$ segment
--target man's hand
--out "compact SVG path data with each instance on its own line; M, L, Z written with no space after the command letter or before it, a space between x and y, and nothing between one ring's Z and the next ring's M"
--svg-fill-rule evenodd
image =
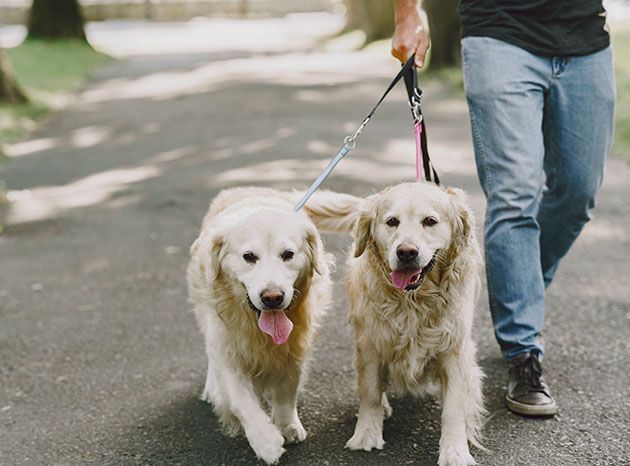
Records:
M429 37L424 28L418 9L418 2L413 0L395 0L395 30L392 41L392 55L398 59L403 63L415 52L416 55L415 60L417 67L422 68L424 64L426 54L429 47L430 41Z

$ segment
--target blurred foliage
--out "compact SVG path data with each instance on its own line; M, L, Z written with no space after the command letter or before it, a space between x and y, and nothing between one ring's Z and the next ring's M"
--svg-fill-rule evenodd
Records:
M421 82L427 80L434 82L444 89L454 94L458 97L465 98L463 79L463 75L461 67L457 66L434 68L429 65L429 66L423 69L420 74L419 79Z
M458 10L459 0L425 0L422 4L426 12L431 39L431 60L429 66L434 69L446 68L458 65L460 62L460 22Z
M427 15L428 25L432 40L432 61L430 65L434 68L447 68L458 64L460 60L459 23L458 8L459 0L425 0L423 4ZM343 0L346 8L346 24L341 34L358 29L365 33L365 41L363 46L382 39L388 39L394 34L394 2L379 0Z
M84 28L84 20L78 0L33 0L28 19L28 34L29 38L40 39L49 39L72 38L86 40Z
M346 26L342 32L347 32L357 29L362 30L365 34L365 41L364 46L378 40L389 38L393 35L394 29L394 1L372 0L344 0L344 4L346 8Z
M30 103L14 106L0 106L0 142L9 143L23 137L36 127L37 122L48 114L50 110L64 105L71 93L83 84L87 76L96 65L106 61L107 57L93 50L87 42L79 40L33 40L29 39L16 48L7 50L18 81L30 98Z
M615 72L617 91L615 138L613 152L630 162L630 59L630 24L624 27L620 25L613 29L612 33L613 49L615 60Z
M11 105L22 104L26 102L27 98L19 85L16 81L12 65L11 64L9 58L4 49L0 48L0 102L4 104Z

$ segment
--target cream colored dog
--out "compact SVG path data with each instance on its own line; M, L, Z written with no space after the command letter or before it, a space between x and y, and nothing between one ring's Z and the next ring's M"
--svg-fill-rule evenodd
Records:
M299 419L296 406L298 389L315 331L329 301L331 285L329 274L332 256L324 255L321 238L305 213L294 213L290 195L263 188L238 188L221 192L212 203L203 223L201 234L191 248L191 259L187 273L190 294L199 326L204 336L209 368L201 399L212 403L226 434L235 436L242 427L251 446L258 457L269 464L276 463L284 452L283 443L304 441L306 433ZM271 417L264 408L264 402L271 407Z
M345 446L353 450L383 449L383 419L392 413L385 391L418 395L435 388L442 401L442 428L439 453L439 465L467 465L476 464L469 452L468 441L477 445L483 414L481 383L482 373L475 360L475 344L471 336L474 306L480 275L480 254L474 231L473 215L462 190L441 188L427 183L405 183L387 189L365 200L323 191L307 205L317 226L325 230L341 232L354 228L354 250L349 259L347 283L350 305L350 318L355 330L356 366L358 377L359 413L354 433Z

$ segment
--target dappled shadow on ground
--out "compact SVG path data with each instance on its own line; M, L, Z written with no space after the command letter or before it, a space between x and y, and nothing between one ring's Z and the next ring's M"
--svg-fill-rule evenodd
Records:
M116 462L147 464L255 464L248 449L248 445L244 438L229 438L218 434L220 427L209 405L195 397L177 398L167 406L161 406L156 417L143 422L138 429L127 432L117 443L113 457ZM222 440L218 444L217 439Z
M310 435L305 443L287 446L287 452L283 457L283 464L296 464L303 461L309 464L397 464L432 464L437 462L439 439L439 408L433 401L407 398L391 400L395 415L384 423L385 450L366 452L354 452L343 449L345 442L353 433L355 422L355 407L342 403L334 397L321 406L305 396L300 406L301 419ZM217 419L209 405L193 397L177 398L155 410L155 416L144 419L135 429L131 428L112 447L110 459L127 463L148 464L259 464L244 435L233 438L222 436ZM313 449L312 444L320 445L319 449Z
M295 52L288 57L277 54L238 56L218 61L216 54L193 58L193 63L165 58L144 64L143 59L126 64L132 70L102 71L102 80L87 89L71 112L82 114L79 122L59 118L32 139L10 147L7 154L16 160L4 170L13 190L6 218L8 225L50 219L81 207L114 206L140 203L148 197L146 193L159 184L178 184L212 193L218 189L241 184L265 184L283 187L306 186L336 150L345 133L351 132L386 81L364 73L338 73L333 65L324 66L327 54L317 53L303 69L295 66ZM367 131L354 155L343 162L335 174L339 185L369 183L367 191L401 180L410 179L413 173L412 142L402 88L399 94L380 109L372 131ZM464 159L465 149L454 144L443 163L443 169L470 175L468 167L457 167L457 158ZM462 111L461 106L434 113L434 118L448 120ZM439 160L443 148L437 147L435 158ZM282 72L290 69L294 75L293 79ZM467 131L464 125L454 131Z

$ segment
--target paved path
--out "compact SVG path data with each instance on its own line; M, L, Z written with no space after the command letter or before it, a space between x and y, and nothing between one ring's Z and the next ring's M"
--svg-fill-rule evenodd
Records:
M204 353L186 298L184 275L188 250L210 199L223 187L253 183L280 188L305 187L370 106L396 68L383 46L349 53L341 42L331 52L314 45L313 38L334 30L339 20L329 16L295 16L252 23L215 20L176 26L119 24L90 30L94 42L127 59L104 65L70 108L54 116L32 139L9 148L13 159L2 165L0 175L9 185L13 202L1 212L7 231L0 239L0 464L255 464L245 439L222 438L210 407L197 400L204 377ZM487 375L485 390L490 416L486 430L488 452L474 452L481 465L628 464L630 293L629 287L630 169L618 160L611 160L595 217L564 264L548 296L546 369L562 410L554 420L530 420L511 415L503 408L504 366L492 336L485 297L480 301L476 330L481 362ZM281 464L434 464L438 458L439 410L432 401L397 400L394 404L394 417L385 424L386 448L381 452L351 453L342 448L354 428L356 405L350 329L346 321L342 257L350 239L326 235L327 248L339 258L335 303L324 326L299 409L310 438L302 445L290 447ZM384 104L366 130L356 151L340 165L327 187L363 195L413 175L413 145L402 87ZM483 200L473 168L465 104L436 85L430 85L425 103L432 153L445 182L466 188L481 219ZM144 29L149 39L131 39L130 28ZM174 36L178 46L157 42Z

